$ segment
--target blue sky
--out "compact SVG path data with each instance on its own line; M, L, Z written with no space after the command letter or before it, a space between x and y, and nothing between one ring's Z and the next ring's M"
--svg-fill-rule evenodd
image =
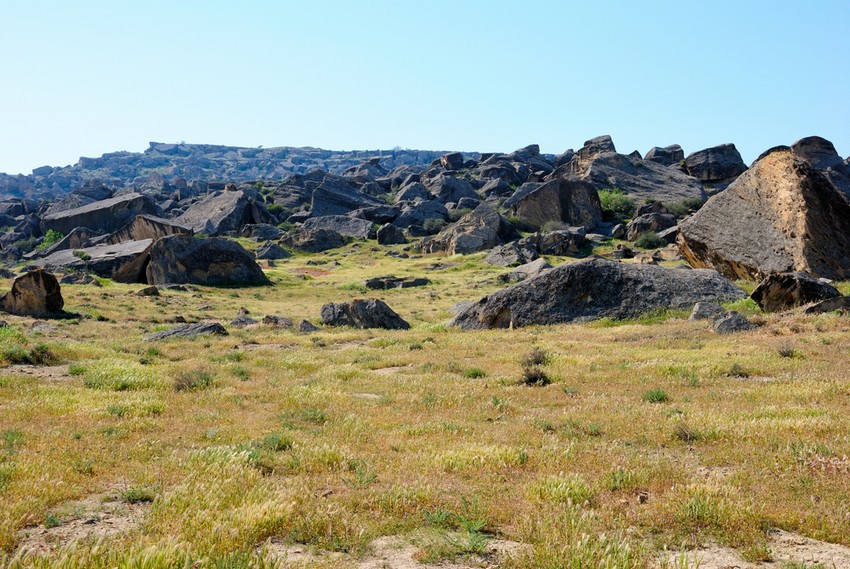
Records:
M314 146L333 149L407 148L506 151L537 142L544 152L559 153L599 134L611 134L621 153L678 143L688 152L733 141L748 162L767 148L816 133L833 141L843 157L850 155L850 32L850 2L845 0L668 2L560 1L270 1L49 1L6 2L1 6L0 171L28 173L34 166L72 164L80 157L120 150L143 151L149 141L265 146Z

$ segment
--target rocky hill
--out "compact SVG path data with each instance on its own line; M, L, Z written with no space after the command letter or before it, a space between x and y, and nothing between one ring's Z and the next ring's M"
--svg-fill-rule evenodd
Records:
M60 167L44 166L34 169L31 175L12 175L0 173L0 198L17 197L45 197L66 194L79 187L103 185L115 189L151 182L170 181L175 178L233 182L263 180L282 180L294 174L302 174L317 169L339 174L352 167L376 158L383 166L391 169L401 166L427 165L444 152L402 149L353 151L333 151L307 147L250 148L199 144L171 144L151 142L148 149L141 153L127 152L114 152L105 154L98 158L81 157L75 165Z

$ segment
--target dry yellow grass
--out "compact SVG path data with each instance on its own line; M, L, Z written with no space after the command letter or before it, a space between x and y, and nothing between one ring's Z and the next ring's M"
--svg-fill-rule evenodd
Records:
M424 549L422 560L469 556L491 535L530 545L501 562L503 567L650 567L658 551L715 542L736 548L752 560L769 558L765 530L775 527L850 546L850 422L848 418L850 319L840 316L765 315L757 332L718 337L706 325L677 318L476 332L444 329L451 305L501 287L493 279L502 272L473 257L396 259L371 250L369 243L324 255L292 258L269 270L272 287L165 291L158 299L133 296L139 285L63 286L67 309L84 317L53 322L56 332L32 333L30 318L4 317L13 329L2 333L3 349L46 344L68 371L51 378L0 368L0 566L19 567L271 567L280 562L263 547L267 540L304 544L317 553L299 567L345 566L364 555L371 540L384 535L461 535ZM412 331L329 329L309 335L263 327L232 331L229 336L158 342L143 342L145 332L166 328L175 316L229 322L243 306L257 319L266 313L316 321L322 303L378 295L413 325ZM81 515L74 505L96 494L141 501L142 520L115 534L72 541L44 556L24 553L28 527L61 525ZM386 274L428 276L434 284L424 288L364 293L359 287L365 277ZM543 368L553 383L544 387L519 386L522 359L535 347L551 356ZM204 379L197 389L174 390L175 378L188 371ZM306 266L307 258L328 262Z

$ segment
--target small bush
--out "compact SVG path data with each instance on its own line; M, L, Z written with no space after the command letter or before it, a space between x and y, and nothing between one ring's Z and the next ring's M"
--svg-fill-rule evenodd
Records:
M468 208L458 208L453 210L449 211L449 220L452 222L456 222L465 215L471 212L472 210Z
M543 369L537 366L532 367L527 367L523 369L523 376L519 383L530 386L545 386L550 384L551 380Z
M478 368L470 368L465 370L464 370L462 376L468 378L473 379L486 377L487 373L483 370Z
M669 401L669 397L665 390L659 388L655 388L644 393L641 400L651 403L661 403Z
M188 370L180 372L174 380L174 387L175 391L197 391L211 387L214 385L214 379L211 373L202 369L197 369L193 370Z
M77 258L85 262L87 262L91 260L91 255L86 252L82 250L78 249L72 252L72 255Z
M53 229L49 229L45 234L41 244L38 247L39 250L45 250L50 247L64 238L64 234Z
M520 232L525 233L531 233L536 231L537 227L524 219L517 216L509 216L505 219L510 223Z
M446 221L442 219L437 218L433 218L425 221L423 227L429 234L433 234L437 233L445 227Z
M155 494L154 489L148 486L134 486L126 489L122 494L122 498L129 503L132 504L146 503L153 502L155 498Z
M289 436L278 433L274 433L265 437L261 444L262 447L273 452L278 452L290 450L293 446L293 441Z
M4 346L0 355L2 359L12 364L45 365L56 363L58 359L46 344L40 343L28 350L18 345L14 345Z
M636 204L634 200L626 195L624 191L618 188L613 188L609 189L598 191L603 217L606 220L624 220L630 218L634 215L636 208Z
M635 246L645 249L655 249L663 247L667 245L666 241L660 237L654 232L645 232L638 237L634 242Z
M521 364L523 367L540 366L550 364L551 359L547 351L539 348L535 348L522 359Z

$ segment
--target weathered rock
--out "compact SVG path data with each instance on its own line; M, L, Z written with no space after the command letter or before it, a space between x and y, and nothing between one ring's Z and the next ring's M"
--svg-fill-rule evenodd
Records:
M366 280L364 284L367 289L380 290L409 288L425 286L430 284L430 280L426 278L408 277L397 277L391 276L374 277Z
M463 154L459 152L453 152L442 155L439 159L442 167L448 170L458 170L462 168L464 164Z
M543 234L536 234L530 237L536 245L539 253L544 255L567 256L574 256L581 253L583 248L587 245L587 240L583 232L571 229L553 231Z
M263 318L262 323L273 328L292 328L293 324L292 320L281 316L275 315L265 315Z
M658 232L677 226L675 215L664 213L648 213L639 216L628 223L626 230L626 240L633 241L643 234L649 232L660 233Z
M820 314L830 312L838 311L846 313L850 311L850 296L842 296L817 302L808 307L803 311L807 314Z
M268 241L259 247L256 251L256 258L266 260L278 260L288 258L292 256L291 253L273 241Z
M518 236L515 228L505 219L490 204L484 204L462 217L459 221L447 227L437 235L422 242L422 251L426 253L446 252L450 255L457 254L467 254L492 248Z
M73 272L62 277L59 281L61 285L88 285L96 287L102 287L100 282L90 274L83 272Z
M448 211L444 205L436 200L427 201L423 200L415 202L411 205L404 207L399 216L393 223L397 226L402 228L406 228L414 225L419 226L423 226L430 220L446 220L448 217Z
M110 244L116 244L128 241L155 240L166 236L178 234L187 235L193 235L192 229L184 226L173 223L168 220L148 215L138 215L131 220L128 224L110 235L105 239L105 243Z
M45 232L51 229L66 235L77 227L85 227L100 233L107 233L117 230L125 225L138 215L157 215L158 211L155 203L150 197L135 193L131 193L114 198L94 202L84 206L56 213L45 215L42 220L42 227Z
M500 276L500 280L504 282L517 282L538 276L545 271L552 268L552 266L542 258L540 258L519 266L515 268L507 274Z
M278 239L286 233L276 226L270 224L262 223L260 224L251 224L244 226L241 232L240 231L241 236L251 238L260 241L269 241Z
M298 324L298 329L299 333L304 334L308 334L319 331L320 329L309 321L303 320Z
M549 222L558 222L583 226L589 229L596 227L602 220L601 206L597 192L593 185L579 180L555 179L541 184L527 183L520 187L503 205L510 213L538 228Z
M289 247L306 252L320 252L335 248L341 247L348 243L348 239L339 233L329 229L316 229L314 230L303 230L299 231L293 235L288 236L281 241Z
M536 244L532 240L524 239L507 243L501 246L495 247L484 260L484 262L491 265L505 267L521 265L534 261L538 256L538 252Z
M789 150L778 150L765 155L723 192L709 200L700 210L680 223L678 243L684 257L695 267L713 267L729 278L761 279L772 273L800 271L819 277L834 279L850 279L850 205L825 175Z
M265 209L262 196L254 190L237 190L233 189L224 191L194 204L175 220L177 224L190 228L195 232L211 236L220 235L229 232L238 232L246 225L268 223L274 222L274 217Z
M834 287L826 282L801 272L770 274L756 288L750 296L760 307L764 312L774 312L781 311L805 304L840 297L841 293Z
M403 202L408 201L412 202L418 199L429 200L433 199L434 197L427 189L424 185L418 182L414 182L403 187L396 195L396 200L399 202Z
M832 142L821 137L815 136L800 139L791 146L792 151L800 158L807 161L816 169L825 170L829 168L840 169L844 170L844 161L837 152Z
M266 284L268 280L252 255L236 242L221 238L200 238L175 235L160 239L151 247L149 263L146 268L146 283L151 284L176 284L187 283L211 285L250 284Z
M259 322L246 314L238 314L231 322L231 326L238 328L243 328L255 325Z
M679 229L678 224L657 232L658 237L668 244L675 244L677 240L678 236ZM677 254L678 256L678 249Z
M595 258L559 266L533 278L486 296L454 318L449 325L466 329L504 328L537 324L553 324L590 321L606 317L617 319L636 317L644 313L661 308L674 309L691 308L696 302L737 300L747 295L714 271L699 270L687 271L648 265L629 264Z
M684 161L684 166L688 174L706 183L718 183L732 180L747 170L746 165L734 144L724 144L695 152L687 156Z
M680 164L684 159L684 152L680 145L675 144L662 148L658 147L654 147L647 152L643 159L647 161L655 162L665 166L671 166Z
M379 228L376 235L378 243L382 245L400 244L404 244L408 242L402 229L390 223L388 223Z
M704 320L714 320L726 314L725 309L717 302L710 301L708 302L696 302L688 319L691 321Z
M130 241L121 243L97 245L80 249L69 249L61 250L35 262L36 265L53 270L89 272L105 278L110 278L119 282L132 283L142 281L141 277L144 273L143 263L152 244L151 239L136 241Z
M35 251L29 255L25 255L25 258L41 256L48 256L55 252L63 250L76 249L84 248L87 242L99 235L95 232L85 227L77 227L72 230L60 240L43 251Z
M304 222L302 229L306 231L327 230L335 231L341 235L351 237L357 239L366 239L375 236L374 224L370 221L353 217L337 215L327 215L329 216L312 217Z
M735 311L731 311L714 319L712 325L714 331L720 334L725 334L741 332L751 330L758 327L756 324L748 320L746 317Z
M137 296L144 297L156 297L160 296L159 289L155 286L149 286L142 289L135 293Z
M466 180L449 176L443 176L441 175L429 181L427 185L436 200L443 204L453 203L457 203L463 198L470 198L480 200L480 197Z
M312 192L311 211L313 217L318 217L330 215L344 215L355 210L373 207L386 206L386 202L372 196L360 192L344 183L326 181Z
M21 316L30 316L41 317L59 314L63 310L64 302L59 283L54 275L42 269L27 272L27 273L15 279L12 284L11 290L0 298L0 309L8 313Z
M227 336L228 332L221 324L214 322L202 322L198 323L191 323L181 324L170 329L147 335L143 338L147 341L152 341L179 338L194 338L203 335L214 335Z
M324 305L321 309L321 317L324 324L334 326L349 326L359 328L410 329L410 325L381 300L375 299L357 299L350 302L342 303L332 303Z

